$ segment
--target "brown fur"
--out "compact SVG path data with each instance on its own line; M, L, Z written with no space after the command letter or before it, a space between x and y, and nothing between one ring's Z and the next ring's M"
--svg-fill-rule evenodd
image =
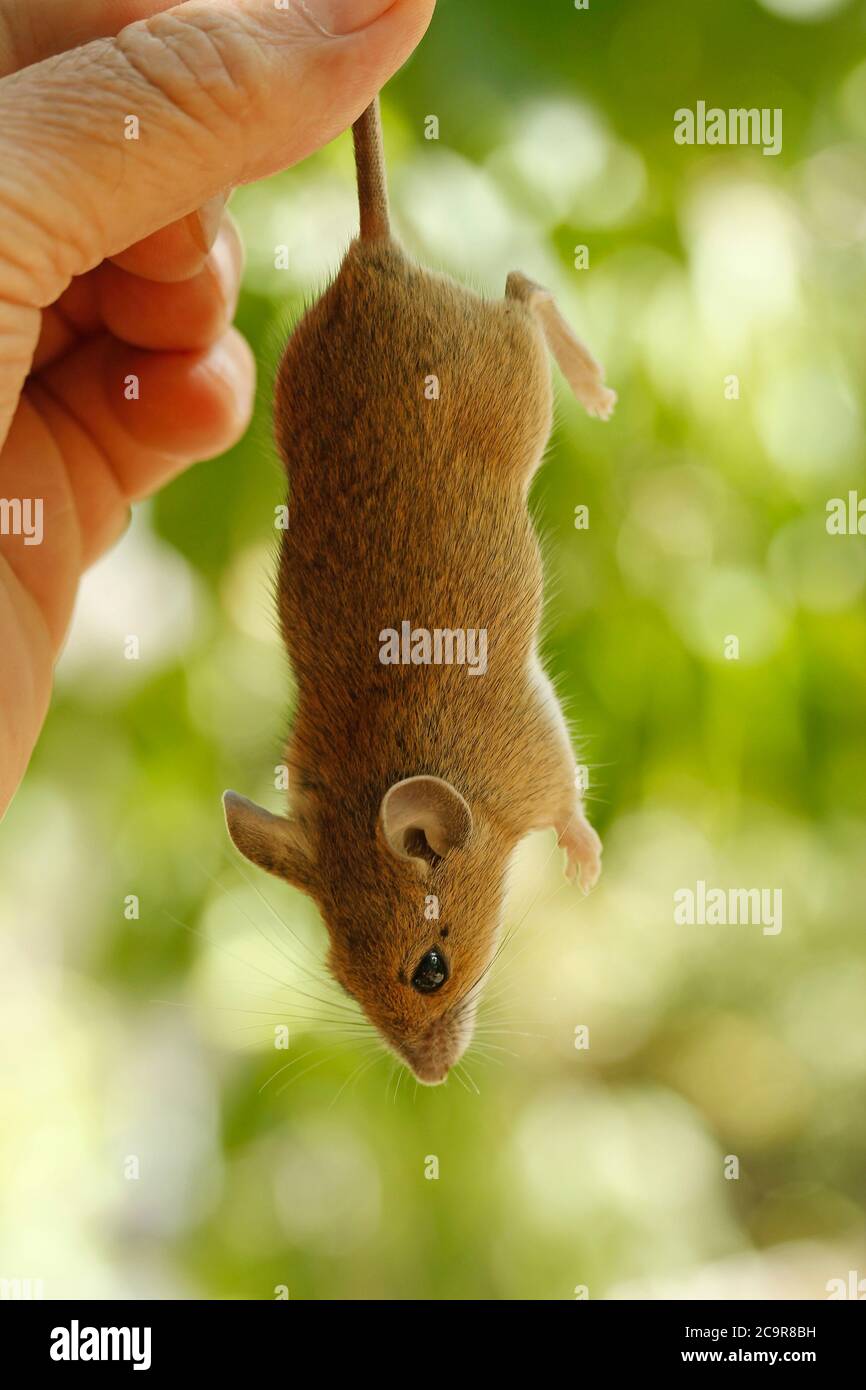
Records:
M503 300L485 301L445 277L420 270L387 234L353 242L335 281L299 323L285 351L277 382L276 433L290 481L291 512L279 566L279 618L298 684L297 714L287 753L293 810L275 838L270 824L232 827L233 838L250 858L311 892L329 929L331 970L421 1080L440 1081L467 1044L482 977L493 955L502 913L506 867L517 842L531 829L554 824L587 885L597 877L599 842L585 821L575 783L574 759L562 716L536 658L542 595L540 553L527 511L527 491L551 428L551 385L546 343L521 276ZM449 784L468 802L472 825L466 843L427 863L396 857L383 832L381 806L390 786L425 773ZM488 629L487 672L473 677L460 665L382 665L379 633L405 620L420 628ZM419 960L434 945L449 959L450 977L437 993L421 995L409 983ZM425 378L439 378L440 399L425 398ZM425 918L425 899L439 899L439 920Z

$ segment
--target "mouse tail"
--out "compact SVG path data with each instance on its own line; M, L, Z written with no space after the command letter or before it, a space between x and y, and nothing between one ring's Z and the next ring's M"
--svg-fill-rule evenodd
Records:
M378 96L353 125L360 217L360 237L364 241L390 237L389 207L379 102Z

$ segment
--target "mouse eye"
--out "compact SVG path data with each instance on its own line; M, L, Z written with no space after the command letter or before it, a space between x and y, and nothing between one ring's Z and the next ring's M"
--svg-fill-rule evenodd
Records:
M432 949L422 959L412 978L412 987L422 993L431 993L436 991L444 984L448 977L448 966L444 957L437 949Z

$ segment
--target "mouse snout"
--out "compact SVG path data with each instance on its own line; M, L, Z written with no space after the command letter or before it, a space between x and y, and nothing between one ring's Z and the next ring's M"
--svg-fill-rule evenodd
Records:
M433 1063L415 1062L409 1060L410 1067L417 1080L426 1085L432 1086L442 1084L448 1076L449 1065L445 1063L431 1062Z
M401 1043L399 1051L419 1082L426 1085L438 1085L445 1081L449 1071L462 1057L471 1040L473 1023L472 1015L465 1012L448 1011L436 1020L421 1034Z

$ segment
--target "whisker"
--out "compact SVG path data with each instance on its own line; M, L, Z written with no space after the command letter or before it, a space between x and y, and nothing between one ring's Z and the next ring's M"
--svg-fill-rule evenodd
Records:
M387 1077L385 1091L386 1103L390 1094L391 1085L397 1075L396 1059L395 1058Z
M331 1109L335 1104L351 1081L359 1072L364 1065L363 1059L343 1082L330 1104L328 1108ZM365 1052L372 1046L378 1046L378 1039L372 1039L364 1050Z
M302 990L292 982L277 977L251 961L245 960L229 950L203 932L184 923L163 908L162 913L178 926L203 940L207 945L214 947L246 969L254 971L283 989L293 991L301 997L324 1006L338 1008L353 1016L357 1016L357 1009L336 1000L326 1000Z
M403 1080L408 1071L404 1064L400 1064L399 1069L397 1084L394 1092L393 1103L396 1107L397 1097Z
M161 908L163 915L180 927L203 940L209 946L213 946L231 959L248 969L254 970L282 988L291 988L290 984L258 966L237 956L219 943L214 941L201 931L188 925L175 917L164 908Z
M255 892L283 928L288 931L309 954L317 965L321 963L318 956L313 950L278 913L270 901L263 893L255 881L237 861L232 861L234 867Z
M524 942L516 953L510 956L508 962L511 967L521 956L532 942L533 936ZM545 901L545 907L549 907L550 903L569 886L567 882L565 882L555 889ZM551 924L549 922L547 926L548 930Z
M314 1047L301 1054L297 1057L288 1061L276 1071L259 1087L258 1094L261 1094L267 1086L271 1084L279 1075L295 1066L299 1062L321 1050L320 1048Z
M545 1035L532 1032L503 1028L482 1029L477 1030L479 1036L484 1037L500 1035L519 1037L526 1037L550 1041L550 1035Z
M237 900L221 882L207 870L200 866L213 883L224 893L234 908L243 916L265 943L286 961L293 969L300 972L318 984L322 982L322 977L317 973L311 972L308 967L291 955L279 942L274 940ZM277 916L277 921L288 930L290 929ZM259 894L266 906L270 906L260 893ZM255 887L253 883L249 886Z
M354 1089L361 1076L374 1067L388 1055L384 1049L378 1056L374 1056L363 1068L361 1072L355 1076L351 1089Z
M451 1071L451 1075L455 1077L464 1089L470 1094L468 1085L461 1075L460 1071L459 1064L455 1064Z
M503 1067L504 1063L501 1058L494 1057L488 1053L483 1049L473 1045L469 1050L466 1055L471 1056L472 1060L477 1062L482 1065L492 1063Z
M298 961L269 936L221 882L203 866L199 865L202 870L223 893L249 923L266 944L276 951L287 963L317 984L323 984L330 989L328 979L317 971L313 972L301 962ZM268 908L280 926L290 933L313 956L312 951L279 915L254 882L252 882L243 871L238 870ZM351 1006L337 996L335 992L330 1000L325 1000L315 994L306 996L319 1002L328 1004L334 1007L351 1010ZM292 988L301 993L297 986L292 984Z
M171 1007L193 1010L199 1013L206 1009L218 1013L237 1013L249 1016L257 1016L268 1019L277 1019L291 1029L300 1024L303 1031L342 1029L347 1031L356 1029L360 1034L368 1031L371 1026L360 1014L356 1020L337 1017L332 1019L317 1013L304 1013L292 1008L280 1011L266 1011L240 1006L214 1005L197 1004L192 1002L151 999L151 1003ZM248 1027L265 1027L267 1024L252 1024Z
M283 1084L275 1094L274 1099L276 1100L289 1086L294 1084L304 1076L324 1065L332 1058L327 1054L317 1062L312 1064Z
M308 1035L313 1034L322 1034L333 1038L360 1039L364 1034L359 1030L351 1030L337 1024L324 1027L298 1027L293 1030L296 1034ZM267 1029L266 1038L271 1039L273 1035L266 1023L253 1023L239 1026L232 1033L248 1032L258 1029ZM264 1038L259 1043L260 1048L264 1046Z
M502 1052L515 1059L519 1059L519 1055L512 1050L497 1044L493 1044L482 1040L476 1045L483 1049L487 1048Z
M471 1091L474 1091L476 1096L480 1096L481 1092L464 1063L457 1063L458 1076L461 1072L465 1076L468 1083L467 1090L471 1087Z

